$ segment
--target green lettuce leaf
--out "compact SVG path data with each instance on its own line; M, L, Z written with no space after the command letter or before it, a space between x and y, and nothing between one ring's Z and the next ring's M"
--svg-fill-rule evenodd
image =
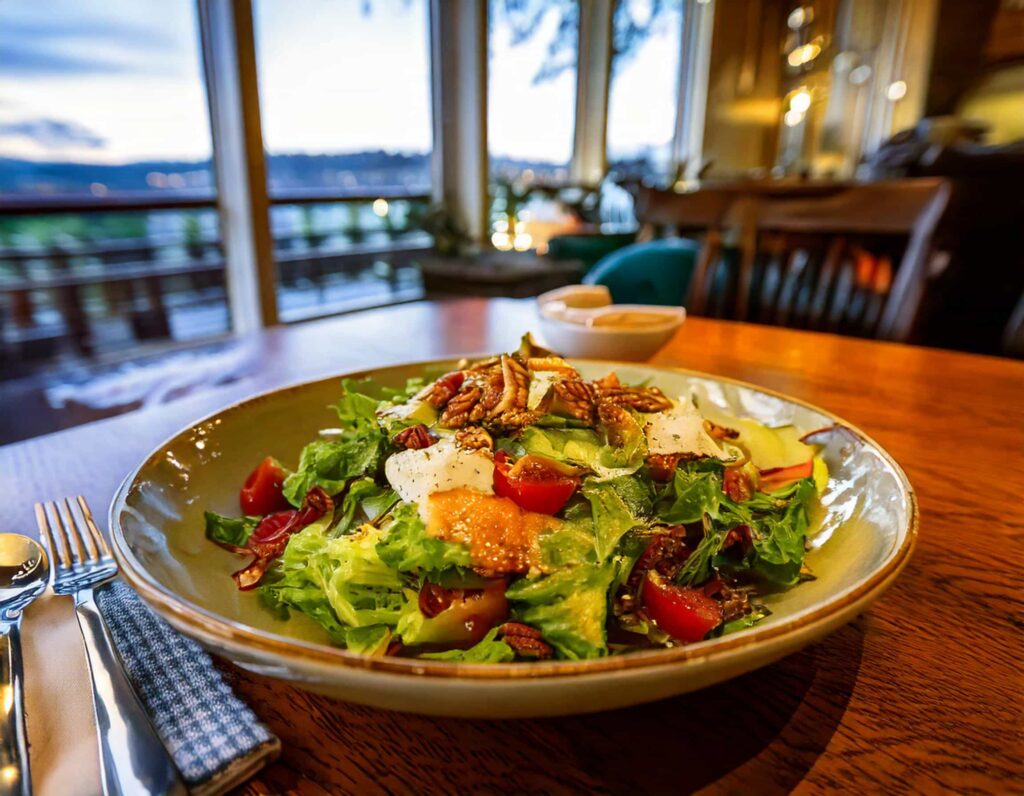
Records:
M769 515L760 519L753 528L753 540L754 558L750 566L758 574L767 580L782 586L790 586L797 582L804 558L806 533L809 526L808 503L816 493L814 481L810 477L797 483L790 501L780 515Z
M432 653L426 653L419 655L420 658L436 660L495 663L512 661L515 656L513 651L504 641L496 639L497 628L492 628L482 640L472 647L466 650L460 650L456 649Z
M227 517L208 511L204 513L205 521L205 532L206 538L212 541L242 547L246 545L249 537L261 518L257 516L245 516L237 518Z
M646 524L646 519L641 513L650 502L646 488L637 477L625 476L611 481L601 482L591 478L585 480L582 491L592 507L596 556L598 562L603 562L613 553L624 535L632 529Z
M541 535L539 541L542 563L546 569L556 569L575 564L585 563L598 564L596 542L593 519L587 515L566 520L557 530Z
M609 587L616 574L617 563L611 561L601 566L586 564L566 568L535 579L525 578L514 583L506 590L506 597L513 602L513 613L521 621L538 629L560 657L573 660L599 657L607 654L606 625Z
M383 624L394 627L399 619L403 601L401 576L380 560L375 548L382 534L378 529L368 528L350 535L333 538L326 534L330 519L326 518L307 527L292 537L272 574L260 588L262 599L274 608L299 610L320 623L337 643L346 644L348 628Z
M465 545L443 541L429 535L414 503L402 503L395 509L392 520L384 527L381 539L376 548L381 560L394 569L404 572L419 572L435 576L442 571L454 567L469 567L472 563L469 549Z
M391 628L387 625L380 624L346 629L345 636L345 646L352 652L365 655L382 655L386 651L392 636Z
M342 381L343 393L334 408L343 427L350 430L358 431L368 427L376 428L376 413L383 399L378 386L370 379L359 380L346 379ZM380 397L372 396L370 392L377 392Z

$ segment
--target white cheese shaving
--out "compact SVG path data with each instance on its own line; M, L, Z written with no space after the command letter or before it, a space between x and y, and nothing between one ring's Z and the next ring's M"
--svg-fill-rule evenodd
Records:
M724 460L733 458L704 430L704 418L688 398L681 397L671 410L648 415L645 427L649 453L661 455L680 453L712 457Z
M430 495L459 488L468 488L487 494L493 494L493 479L494 463L488 452L468 450L457 445L453 439L442 439L428 448L407 450L395 454L388 458L385 464L385 475L389 483L403 501L418 503L421 518L428 520L427 499Z

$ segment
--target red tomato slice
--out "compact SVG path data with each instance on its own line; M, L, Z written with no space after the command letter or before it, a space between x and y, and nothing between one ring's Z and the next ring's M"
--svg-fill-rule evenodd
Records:
M674 638L687 643L700 641L712 630L723 622L722 607L701 589L676 586L666 581L655 570L649 570L643 583L642 592L644 609L659 628Z
M240 505L244 514L261 516L290 509L290 505L281 492L287 474L283 468L274 458L267 456L247 478L240 492Z
M495 492L498 496L510 498L523 510L553 515L563 508L579 485L579 478L565 474L559 469L559 464L538 456L523 457L514 467L510 464L508 454L499 450L495 456L494 485Z

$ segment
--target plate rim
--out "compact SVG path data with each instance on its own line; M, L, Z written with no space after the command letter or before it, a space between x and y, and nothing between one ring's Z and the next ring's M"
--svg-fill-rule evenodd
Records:
M874 448L894 472L909 509L901 543L866 578L818 605L803 610L787 621L683 646L612 655L596 659L498 663L472 663L383 656L367 656L323 644L288 637L227 619L184 599L158 582L132 553L118 519L138 475L162 456L170 445L203 424L277 396L299 391L324 382L371 377L379 371L443 365L480 355L462 357L447 357L383 365L314 378L263 391L221 407L182 427L158 444L120 483L108 508L108 528L121 576L162 617L183 632L251 656L255 650L282 658L293 664L337 664L342 669L368 670L411 678L433 677L463 679L469 681L495 681L595 675L651 668L716 658L749 646L762 646L823 624L858 603L871 601L881 595L905 566L916 545L920 520L917 496L903 468L887 450L862 429L816 404L740 379L687 368L636 362L570 357L571 362L662 371L733 384L815 411L852 432L861 442Z

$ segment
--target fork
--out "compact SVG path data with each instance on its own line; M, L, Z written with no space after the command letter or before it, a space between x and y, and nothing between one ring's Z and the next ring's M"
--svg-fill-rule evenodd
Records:
M95 591L118 575L118 566L83 497L77 496L78 512L74 511L70 499L35 505L37 523L52 563L54 594L73 596L76 615L85 644L99 741L101 779L105 796L133 796L137 794L188 794L181 775L156 732L144 708L129 681L118 653L95 600Z

